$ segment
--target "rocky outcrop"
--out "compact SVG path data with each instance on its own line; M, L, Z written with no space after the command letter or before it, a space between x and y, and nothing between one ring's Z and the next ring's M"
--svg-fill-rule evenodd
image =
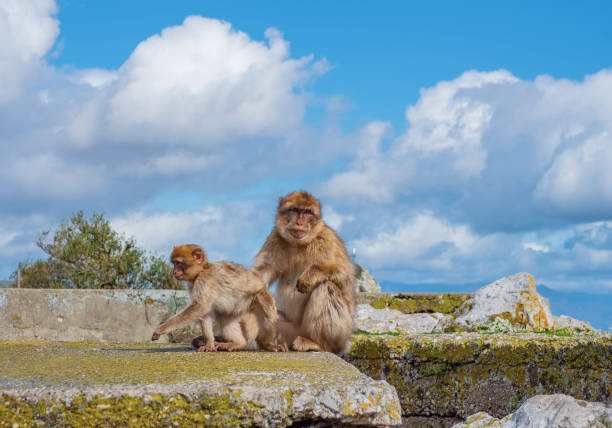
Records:
M355 278L355 288L357 292L381 292L381 288L372 275L364 268L359 265L355 264L356 271Z
M566 395L556 394L554 395L537 395L524 402L516 412L501 419L497 419L484 412L480 412L467 418L464 423L456 424L452 428L524 428L531 427L554 428L607 428L612 426L612 403L596 403L578 400Z
M292 425L309 426L320 423L329 426L357 425L362 426L398 425L401 421L401 411L396 393L386 382L373 380L331 353L274 353L264 352L198 353L188 348L175 345L99 344L44 342L0 342L0 426L214 426L235 427L242 426L283 427Z
M467 293L357 293L357 304L367 304L376 309L393 309L405 314L418 313L431 313L452 314L459 308L472 296Z
M439 313L423 313L405 314L398 310L386 308L380 309L376 309L367 304L358 304L355 317L355 324L357 331L375 333L392 332L397 333L408 334L430 332L436 327L443 315Z
M423 334L408 336L358 335L354 337L352 349L344 358L363 372L376 379L384 379L397 389L405 421L429 419L439 421L438 426L446 426L482 410L499 419L516 410L524 400L537 394L566 394L582 400L608 402L612 400L612 335L603 333L578 335L569 337L562 332L557 336L551 333L492 334L465 333L445 334Z
M520 273L502 278L477 290L451 317L442 322L438 328L440 330L475 330L481 325L485 324L497 318L507 319L513 327L531 330L543 330L553 328L555 323L548 301L537 293L533 277L526 273Z

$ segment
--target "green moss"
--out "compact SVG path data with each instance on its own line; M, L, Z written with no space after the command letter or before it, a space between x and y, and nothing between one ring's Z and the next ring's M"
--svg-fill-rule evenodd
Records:
M432 367L421 367L420 366L419 371L422 376L438 376L443 375L447 373L452 370L452 366L451 366L447 364L442 364L440 365L436 365Z
M451 314L463 304L470 296L469 294L459 293L454 294L450 293L444 293L440 294L434 293L416 293L412 294L402 293L395 294L381 293L362 293L363 295L359 297L359 303L369 303L374 309L382 309L386 308L398 310L404 313L421 313L425 312L432 313L434 312L446 314Z
M108 426L112 427L135 426L149 427L162 426L177 426L192 427L205 425L210 427L233 426L252 426L254 411L249 408L248 404L230 396L214 395L203 396L196 399L190 399L182 395L150 397L146 398L125 396L108 398L103 396L88 398L80 395L68 402L53 400L32 400L20 399L3 394L0 401L0 421L2 426L30 426L34 425L57 426Z
M356 330L353 334L357 335L376 336L384 335L395 336L401 336L402 334L403 333L395 332L372 332L361 330Z
M352 349L345 359L370 376L387 380L398 392L404 415L432 414L451 417L466 417L478 409L500 418L516 410L522 401L536 394L564 393L588 401L609 401L612 391L612 334L569 334L558 331L482 335L477 333L425 334L398 336L378 336L354 335Z
M60 386L68 382L73 385L111 384L172 384L199 381L232 384L237 381L251 385L278 385L278 380L268 373L283 375L288 387L299 386L306 382L316 385L326 382L348 383L359 379L362 374L348 366L340 371L337 364L333 363L333 356L321 353L315 359L300 353L239 352L229 353L197 353L190 348L169 344L107 344L4 341L0 341L0 383L16 382L16 386ZM295 377L296 384L291 383Z

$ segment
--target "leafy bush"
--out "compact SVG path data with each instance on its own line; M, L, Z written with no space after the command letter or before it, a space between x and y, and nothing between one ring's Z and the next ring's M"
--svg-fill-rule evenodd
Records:
M47 260L19 263L18 269L21 275L21 288L65 288L88 289L137 289L142 288L165 289L181 289L185 288L173 277L172 267L161 258L146 254L144 250L138 248L133 239L125 239L112 229L108 221L104 219L103 215L94 213L89 220L84 218L84 213L80 211L59 226L51 239L49 231L40 232L36 244L49 256ZM17 269L11 277L13 287L17 287Z

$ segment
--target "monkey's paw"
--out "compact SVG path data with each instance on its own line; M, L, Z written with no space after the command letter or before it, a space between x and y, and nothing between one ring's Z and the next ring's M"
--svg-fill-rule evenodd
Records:
M216 350L219 351L224 351L231 352L240 348L234 343L232 342L220 342L215 345Z
M281 344L269 344L264 346L264 349L271 352L287 352L289 351L288 347L285 342Z
M301 278L300 277L297 281L296 286L297 291L301 293L308 293L314 286L314 284L311 284L307 281Z
M212 345L213 346L202 345L204 346L200 346L197 350L197 352L216 352L217 350L216 346Z

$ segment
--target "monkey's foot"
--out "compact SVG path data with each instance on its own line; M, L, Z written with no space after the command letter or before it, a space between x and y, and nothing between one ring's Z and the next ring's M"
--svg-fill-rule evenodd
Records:
M204 336L198 336L191 341L192 346L197 349L198 349L201 347L206 345L206 341Z
M233 342L220 342L216 343L215 347L217 351L224 351L231 352L233 351L241 348L242 347Z
M297 336L294 340L291 345L291 349L295 351L301 352L312 351L323 351L321 346L315 342L309 339L302 336Z
M212 346L203 345L203 346L198 347L197 352L216 352L217 350L216 346L212 345Z
M263 345L263 347L266 351L277 352L287 352L289 351L288 346L284 343L280 344L271 344Z

